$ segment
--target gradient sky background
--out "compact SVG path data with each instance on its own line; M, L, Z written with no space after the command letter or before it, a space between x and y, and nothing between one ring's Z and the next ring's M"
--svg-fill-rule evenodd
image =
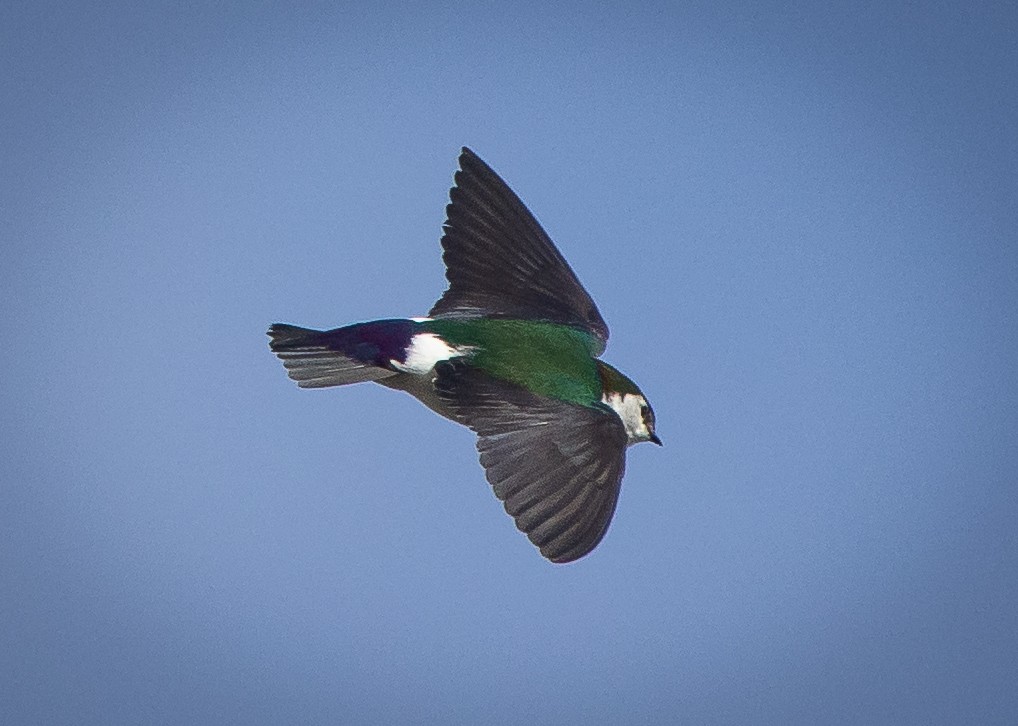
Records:
M0 268L0 722L14 724L534 723L1011 724L1018 709L1018 210L1018 22L1013 3L674 4L408 3L203 4L6 2L0 10L0 222L5 262ZM326 327L365 319L424 314L445 287L438 240L460 146L471 145L520 194L562 249L613 329L606 358L637 380L654 403L665 448L634 447L614 526L593 555L568 567L549 565L514 527L488 489L468 431L436 416L407 396L372 385L302 392L268 351L264 330L274 320Z

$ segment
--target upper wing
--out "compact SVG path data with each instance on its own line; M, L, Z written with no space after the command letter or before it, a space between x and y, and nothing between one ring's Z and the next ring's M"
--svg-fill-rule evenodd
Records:
M561 254L530 212L503 180L469 149L464 148L459 159L461 170L455 174L455 185L451 190L442 243L449 287L430 312L432 317L478 316L542 320L586 329L606 344L610 332L595 304Z
M551 562L566 563L588 554L602 539L614 514L625 466L626 435L619 417L607 409L592 408L541 397L515 385L500 381L460 361L448 361L436 367L436 390L457 419L478 433L477 446L487 479L517 525Z

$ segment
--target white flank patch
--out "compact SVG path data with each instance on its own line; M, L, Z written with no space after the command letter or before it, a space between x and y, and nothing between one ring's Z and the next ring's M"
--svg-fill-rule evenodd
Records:
M389 361L395 368L403 372L421 375L428 373L439 362L450 358L458 354L457 350L449 345L437 335L432 333L420 333L413 336L406 352L406 359L404 363L394 360Z

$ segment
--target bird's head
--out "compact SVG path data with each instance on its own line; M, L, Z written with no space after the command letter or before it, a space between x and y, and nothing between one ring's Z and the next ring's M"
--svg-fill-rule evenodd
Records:
M616 369L603 361L598 360L597 364L602 383L602 403L613 409L620 417L624 425L629 446L646 440L661 446L662 442L655 433L655 418L653 410L643 393L633 381Z

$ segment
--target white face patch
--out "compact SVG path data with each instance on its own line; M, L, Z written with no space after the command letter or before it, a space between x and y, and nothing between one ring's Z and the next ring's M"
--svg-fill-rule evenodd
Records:
M432 333L420 333L413 336L405 354L405 362L401 363L395 359L390 361L394 368L405 373L423 375L432 370L437 363L459 354L457 350L448 344L437 335Z
M649 408L646 400L642 395L629 393L623 394L616 392L606 392L602 398L602 402L612 408L622 420L628 439L629 445L644 441L649 441L654 434L648 425L648 418Z

